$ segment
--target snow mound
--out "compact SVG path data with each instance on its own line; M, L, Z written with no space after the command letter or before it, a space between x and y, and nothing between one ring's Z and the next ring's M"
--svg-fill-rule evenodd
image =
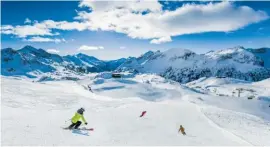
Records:
M266 87L270 88L270 78L257 82L255 82L252 84L259 86Z
M203 88L210 86L219 86L227 84L233 84L240 83L238 84L248 83L252 83L250 82L246 82L248 81L241 80L230 78L222 78L212 77L208 78L204 77L202 78L201 78L197 80L190 82L185 85L190 86L194 86L192 85L198 86L205 87Z
M115 78L111 77L110 73L101 73L103 74L99 74L93 78L91 78L83 79L76 82L80 83L83 87L88 87L90 86L92 91L97 94L100 95L106 96L118 99L127 98L140 98L144 100L151 101L158 101L170 99L180 99L181 94L182 93L173 89L180 85L175 82L168 80L156 75L137 75L134 77L127 74L121 78ZM117 95L113 94L115 93L119 93ZM173 82L175 85L172 85ZM124 75L123 72L122 75Z

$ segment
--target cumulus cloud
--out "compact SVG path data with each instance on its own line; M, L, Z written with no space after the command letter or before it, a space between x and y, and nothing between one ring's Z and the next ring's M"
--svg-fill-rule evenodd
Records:
M25 41L32 42L56 42L54 43L66 42L66 40L64 39L52 38L38 37L33 37L28 39L24 39Z
M88 7L93 11L89 13L83 12L79 13L77 18L86 21L91 21L90 28L96 30L113 31L127 34L130 38L149 39L153 39L150 43L162 43L171 41L171 36L207 32L224 32L233 31L243 27L249 24L258 22L263 20L268 19L268 15L262 11L256 11L249 7L245 6L237 6L230 2L226 2L201 4L186 4L173 11L163 11L159 3L157 2L147 2L154 4L155 8L149 5L137 5L142 7L141 8L133 7L125 3L117 2L103 2L103 3L96 1L84 1L79 5ZM150 12L146 14L138 13L134 13L134 11L142 11L144 10L150 10Z
M54 49L48 49L45 51L52 53L59 53L61 51Z
M59 33L57 32L52 33L52 29L65 30L76 30L81 31L86 29L88 24L87 23L73 22L61 21L57 22L52 20L45 20L41 22L34 21L33 25L17 25L19 26L3 25L1 28L1 33L6 34L12 34L22 38L29 36L52 36L59 35Z
M166 36L168 37L163 37L156 39L151 40L150 43L153 44L159 44L167 42L171 42L172 40L170 36Z
M90 10L103 12L105 11L115 9L127 9L134 12L139 12L150 11L152 12L161 11L162 7L162 5L156 1L140 1L136 0L120 1L96 1L82 0L79 5L79 7L88 7L92 9Z
M1 26L1 33L4 34L13 34L13 31L14 27L10 25L5 25Z
M25 24L30 23L31 23L31 20L28 18L26 18L24 22Z
M10 25L3 25L1 28L1 33L4 34L12 34L22 38L29 36L39 35L42 36L48 35L49 36L58 35L58 33L52 33L50 28L42 27L44 28L38 27L31 25L16 26L14 27Z
M96 50L100 50L105 48L102 46L91 46L83 45L79 47L78 50L79 51L85 51Z
M189 3L185 4L174 10L163 10L161 4L157 1L94 1L84 0L80 2L79 7L85 7L90 9L92 11L77 11L78 14L72 22L47 20L41 22L33 21L33 25L11 26L3 26L1 30L2 34L13 34L19 37L24 37L34 35L44 36L48 35L51 36L60 34L51 30L75 30L82 31L86 30L95 31L112 31L120 33L123 33L132 38L145 39L151 39L150 43L158 44L172 41L171 37L181 35L208 32L227 32L234 31L253 23L256 23L269 18L268 14L262 11L253 9L247 6L240 6L236 5L232 2L225 1L214 3L203 3L199 4Z

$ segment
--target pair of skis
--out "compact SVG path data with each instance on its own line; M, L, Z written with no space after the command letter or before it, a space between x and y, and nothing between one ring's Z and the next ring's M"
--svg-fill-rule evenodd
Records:
M71 130L73 134L77 134L87 136L89 136L89 132L92 131L94 131L94 128L86 128L85 127L76 129L62 128L65 130Z
M72 129L66 128L62 128L65 130L81 130L90 131L94 131L94 128L87 128L83 127L83 128Z

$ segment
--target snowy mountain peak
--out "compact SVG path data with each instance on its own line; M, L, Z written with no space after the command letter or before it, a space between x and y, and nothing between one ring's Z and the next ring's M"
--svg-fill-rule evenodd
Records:
M195 53L191 51L191 50L179 48L172 48L164 52L165 55L172 56L176 55L181 56L182 56L189 53Z
M92 56L89 56L85 54L81 53L75 55L76 57L81 59L88 60L100 61L100 60Z
M236 62L242 63L255 65L262 66L264 65L263 60L255 56L255 55L244 48L240 46L241 47L236 47L222 50L210 52L206 53L205 55L210 58L215 60L222 61L226 60L227 61L232 60Z
M190 57L195 56L193 55L197 54L187 49L177 48L173 48L171 49L170 49L166 51L163 53L161 54L165 56L166 56L166 57L169 61L180 60L186 60Z
M240 52L250 55L252 54L250 54L246 51L245 50L244 48L240 47L233 47L235 48L230 48L216 51L212 51L205 54L207 56L214 59L222 58L222 56L226 56L227 55L229 56L235 54L242 53Z
M242 46L234 46L236 47L232 47L235 49L246 49Z
M8 53L12 54L16 52L17 51L11 48L5 48L1 50L1 54L5 53L9 54Z
M60 57L59 55L49 53L42 49L38 49L28 45L24 47L23 48L18 50L18 52L28 57L29 58L42 58L40 57L45 58L50 58L52 55Z
M72 55L62 56L55 54L49 53L42 49L38 49L31 46L26 46L18 50L14 50L10 48L2 49L1 52L1 70L2 70L1 74L9 76L10 75L21 75L29 77L38 77L42 75L52 75L56 74L58 76L76 75L80 75L84 73L110 71L114 70L124 62L126 62L124 58L118 60L108 61L103 61L91 56L86 55L81 53L76 55Z
M139 58L142 57L148 57L154 54L154 52L152 51L147 51L147 52L140 56Z
M27 45L22 48L23 49L35 50L37 48L32 47L34 46Z
M36 52L39 50L29 45L27 45L25 46L18 51L26 53L29 52Z
M156 52L152 55L147 58L141 58L145 56L143 56L136 59L128 60L122 65L117 69L120 71L135 71L145 73L156 73L161 75L167 78L172 79L179 82L184 83L197 79L201 77L209 77L213 76L222 77L229 77L252 81L262 80L270 77L270 70L265 68L264 67L264 61L242 47L236 47L218 51L212 51L205 54L200 55L186 49L173 48L163 52Z

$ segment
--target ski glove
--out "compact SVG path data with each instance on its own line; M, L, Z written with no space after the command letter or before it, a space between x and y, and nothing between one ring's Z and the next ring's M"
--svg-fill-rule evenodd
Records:
M86 125L89 123L85 122L85 126Z

